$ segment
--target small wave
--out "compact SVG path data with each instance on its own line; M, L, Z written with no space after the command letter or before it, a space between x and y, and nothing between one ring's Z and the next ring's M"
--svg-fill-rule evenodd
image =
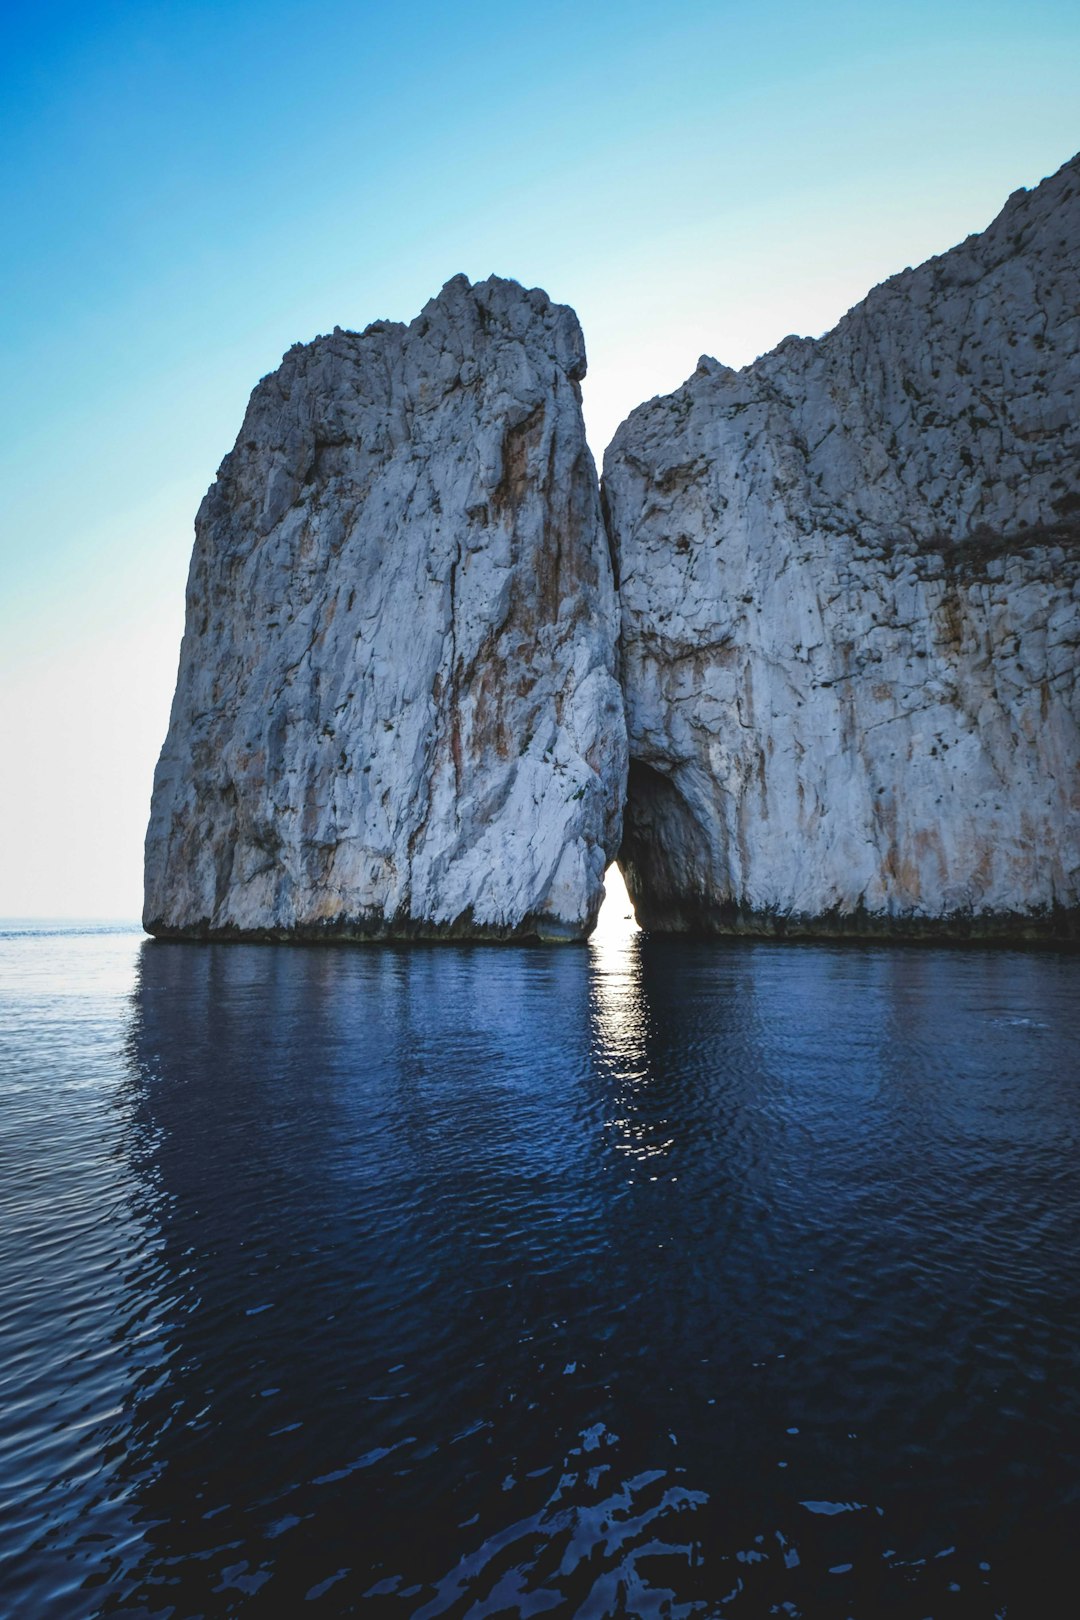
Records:
M132 920L0 918L0 940L32 938L78 937L143 933L140 922Z

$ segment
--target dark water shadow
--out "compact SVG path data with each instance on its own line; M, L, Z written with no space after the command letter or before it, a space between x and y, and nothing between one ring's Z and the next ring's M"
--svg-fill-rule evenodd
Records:
M129 1541L102 1558L96 1601L103 1613L364 1612L425 1615L770 1613L901 1615L997 1613L1070 1565L1080 1480L1078 1078L1072 1021L1077 971L1067 959L638 940L602 951L346 951L148 944L142 952L130 1028L125 1148L133 1213L155 1233L144 1304L154 1368L129 1392L119 1465L134 1527Z

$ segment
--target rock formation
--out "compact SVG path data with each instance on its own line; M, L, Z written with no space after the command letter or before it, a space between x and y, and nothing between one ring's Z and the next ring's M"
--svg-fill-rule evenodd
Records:
M1031 192L1017 192L985 233L877 288L820 341L791 338L739 373L707 359L675 394L643 404L621 427L604 461L604 482L622 601L622 675L632 762L621 865L645 927L776 933L866 932L1037 935L1076 932L1080 889L1080 158Z
M761 933L1070 937L1080 925L1080 158L1032 192L1017 192L987 232L877 288L820 341L792 338L739 373L706 358L682 388L633 412L604 458L608 536L579 406L585 353L574 313L510 282L452 280L411 325L382 323L297 346L253 394L239 438L199 511L176 700L156 779L146 854L146 926L153 934L245 938L584 938L596 917L605 865L618 851L632 897L646 928Z
M156 779L146 849L145 925L152 934L197 937L574 938L590 931L602 897L604 867L618 849L626 765L625 729L615 672L617 611L595 471L584 437L578 385L586 364L574 312L497 277L474 286L457 276L410 326L383 322L295 347L253 393L242 428L198 514L177 691Z

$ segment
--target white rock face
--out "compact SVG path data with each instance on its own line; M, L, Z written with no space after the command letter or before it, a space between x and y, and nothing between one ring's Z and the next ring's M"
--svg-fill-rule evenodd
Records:
M476 286L456 277L410 326L382 323L295 347L253 393L239 438L199 511L176 698L156 778L146 849L145 927L153 934L240 937L581 937L590 930L603 895L603 869L618 848L626 766L625 726L615 667L618 614L593 462L585 443L578 386L586 361L574 312L497 277Z
M1077 932L1080 878L1080 158L1033 191L1016 193L987 232L877 288L821 341L791 339L738 374L706 358L679 391L638 408L620 429L605 459L604 484L621 579L623 679L632 760L622 864L645 926L757 932L863 932L1048 935Z

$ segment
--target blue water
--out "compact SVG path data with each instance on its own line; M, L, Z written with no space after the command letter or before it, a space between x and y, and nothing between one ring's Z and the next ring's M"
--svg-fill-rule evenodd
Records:
M589 948L276 948L150 943L131 930L34 930L0 929L0 1614L15 1617L287 1615L455 1616L536 1615L895 1617L1064 1615L1053 1581L1075 1593L1080 1524L1080 1064L1076 1035L1080 958L1048 954L608 939Z

